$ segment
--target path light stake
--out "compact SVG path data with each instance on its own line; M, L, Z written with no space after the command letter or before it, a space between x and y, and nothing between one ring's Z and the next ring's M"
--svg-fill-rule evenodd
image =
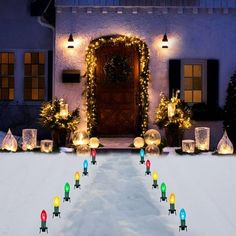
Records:
M150 168L151 164L150 160L147 160L146 163L146 170L145 175L147 175L151 174Z
M140 150L140 156L141 160L140 158L140 163L143 164L145 163L144 156L145 156L145 152L143 148L141 149Z
M66 201L70 201L69 193L70 191L70 184L67 182L64 186L65 195L63 201L63 202Z
M75 181L74 188L80 188L80 173L79 172L75 172Z
M91 162L93 165L97 163L96 160L96 149L95 148L91 149L92 162L91 160Z
M152 175L153 179L153 183L152 188L158 188L157 179L158 181L158 175L157 171L154 171Z
M84 160L83 164L84 172L83 170L83 175L86 175L84 176L88 175L88 170L87 172L88 166L88 161L86 160Z
M182 208L180 211L180 215L179 213L181 225L179 227L179 232L181 228L181 230L186 230L187 232L186 218L186 213L184 209Z
M56 198L55 196L53 200L54 204L54 208L53 217L56 216L56 217L59 216L60 218L60 213L59 209L60 203L60 199L57 195Z
M44 210L42 210L40 217L41 218L41 222L40 233L43 232L47 231L48 234L48 227L46 226L47 216L47 212Z
M169 197L169 199L170 205L169 214L174 214L174 212L176 216L175 202L176 202L175 194L173 193L171 193Z
M162 183L160 189L161 187L161 194L160 201L167 201L166 192L166 185L164 182Z

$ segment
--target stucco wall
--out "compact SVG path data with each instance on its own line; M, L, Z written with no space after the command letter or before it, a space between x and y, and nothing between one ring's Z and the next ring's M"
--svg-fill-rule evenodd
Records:
M55 60L54 95L66 98L71 108L79 105L81 109L82 120L81 121L81 126L85 126L86 122L85 108L85 101L81 95L84 88L85 79L79 84L63 84L61 81L61 74L63 69L80 69L83 75L86 71L86 65L85 60L86 48L91 40L95 38L111 34L118 34L136 36L146 42L150 51L150 61L151 79L149 88L150 102L150 109L149 114L151 126L153 122L154 110L158 103L159 99L159 95L161 91L168 93L168 60L173 58L188 59L220 59L219 101L221 106L223 106L225 97L225 91L231 75L236 69L236 23L236 13L223 14L222 9L214 9L213 14L209 14L208 9L198 9L198 12L194 14L192 9L184 9L184 14L179 14L176 9L169 9L166 15L158 11L149 14L141 9L138 14L132 14L132 10L124 10L123 14L117 14L115 10L111 10L106 14L102 14L100 9L93 9L93 14L87 14L85 9L76 9L77 13L72 13L71 8L62 8L57 15L56 29ZM161 40L165 31L167 32L169 41L169 49L161 49ZM67 49L67 38L72 31L75 42L75 49Z

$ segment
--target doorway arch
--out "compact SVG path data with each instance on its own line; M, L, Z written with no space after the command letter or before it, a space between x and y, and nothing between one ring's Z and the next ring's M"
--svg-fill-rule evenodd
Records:
M90 135L95 135L97 130L96 130L98 123L98 118L96 98L96 76L95 76L97 64L98 59L96 54L100 48L106 45L114 46L120 44L124 45L126 47L133 47L137 48L138 56L139 60L138 89L137 98L136 96L138 109L137 133L134 135L143 135L146 131L148 127L148 110L149 106L148 91L149 75L150 77L149 66L149 53L148 48L145 42L140 39L136 37L130 37L122 35L110 35L108 36L100 37L95 39L91 41L88 47L86 55L87 71L86 75L87 79L86 97L87 101L87 130Z

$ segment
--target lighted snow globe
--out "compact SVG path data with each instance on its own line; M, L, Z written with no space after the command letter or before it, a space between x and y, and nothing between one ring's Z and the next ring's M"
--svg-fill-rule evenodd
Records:
M99 147L100 143L99 139L96 137L91 137L89 141L89 146L90 148L95 149Z
M141 137L136 137L133 142L134 147L137 148L142 148L143 147L145 143L143 138Z
M226 130L223 135L223 136L219 142L217 146L217 150L218 154L232 154L234 153L234 149L233 145L228 136Z
M144 134L144 138L145 142L147 145L154 144L158 146L161 142L161 137L160 133L156 130L154 129L150 129Z

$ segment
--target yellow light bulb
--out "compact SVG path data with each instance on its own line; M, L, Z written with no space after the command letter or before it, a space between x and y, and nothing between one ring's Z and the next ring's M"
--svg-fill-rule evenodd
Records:
M80 174L81 173L77 172L75 174L75 180L80 180Z
M57 195L55 198L54 196L54 207L59 207L60 205L60 199Z
M176 200L175 195L174 193L171 193L169 197L169 200L170 204L175 204Z
M152 175L154 181L157 181L158 177L158 175L157 171L154 171Z

